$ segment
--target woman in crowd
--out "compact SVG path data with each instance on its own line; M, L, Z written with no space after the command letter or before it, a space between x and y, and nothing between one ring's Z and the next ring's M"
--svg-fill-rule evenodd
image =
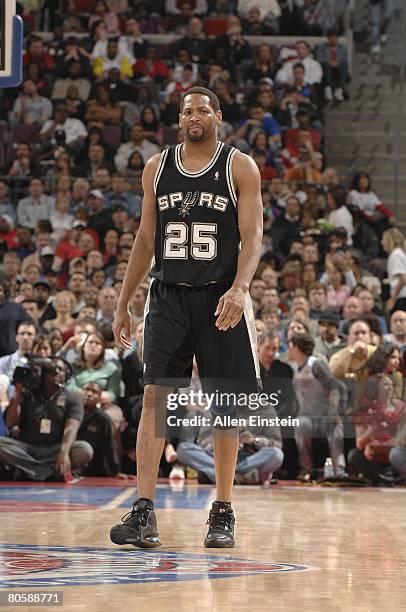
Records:
M54 355L56 355L63 345L64 343L64 338L62 333L61 330L57 329L53 329L49 334L48 336L51 347L52 353Z
M386 308L388 312L398 310L406 310L406 263L405 240L401 232L395 227L384 232L382 239L382 246L388 255L386 266L388 279L390 286L390 298L386 303Z
M259 45L254 61L246 73L245 77L248 81L252 81L256 85L260 80L264 78L268 79L272 82L276 71L275 66L274 59L271 47L267 44Z
M162 145L163 141L163 130L161 126L155 110L152 105L147 105L142 109L140 121L144 130L144 135L147 139L160 145Z
M116 402L120 394L120 386L121 374L118 366L111 361L105 361L105 341L103 336L99 331L95 331L87 336L81 350L80 358L73 365L73 375L68 384L69 389L79 390L89 382L96 382L100 387L102 391L102 397L111 402Z
M51 192L55 190L57 182L60 176L68 175L70 178L72 175L72 162L71 157L68 151L64 150L55 158L55 162L53 166L49 169L45 175L44 180L44 185L46 190Z
M388 342L382 342L377 349L372 355L365 366L368 371L370 377L383 376L387 376L392 380L394 392L394 397L397 399L404 399L404 389L403 376L400 370L401 353L399 349L394 343Z
M341 311L347 298L350 296L350 289L346 283L345 275L342 270L334 266L329 266L326 272L327 282L323 281L327 286L326 304L328 308Z
M22 278L33 286L36 281L38 281L41 275L41 267L34 263L32 263L27 266L22 273Z
M96 270L102 270L104 266L103 256L100 250L94 249L87 253L86 260L86 275L89 276Z
M372 189L372 184L370 176L367 172L360 172L354 175L351 184L351 190L348 197L348 204L356 207L362 212L363 216L368 222L379 236L382 236L383 231L389 228L389 226L394 224L395 220L394 213L386 206L385 206L377 195Z
M55 295L53 304L56 312L56 318L46 321L43 326L45 330L49 332L55 329L61 330L64 340L65 340L71 335L75 321L72 316L74 310L76 305L76 300L74 295L69 291L61 291Z
M303 265L302 272L302 285L307 291L311 284L317 281L318 275L316 263L308 262Z
M100 21L104 23L108 34L120 34L119 21L117 14L110 10L108 3L104 0L95 0L92 13L90 16L88 24L89 28L91 28L93 24Z
M395 399L393 382L389 376L375 376L367 381L364 394L360 402L360 407L355 416L356 428L356 447L348 453L348 462L351 472L356 475L360 474L375 484L393 483L396 479L393 475L387 472L385 468L389 462L389 454L392 448L396 446L396 437L399 424L405 413L405 405L402 401Z
M106 272L102 269L95 269L90 273L89 278L90 281L92 286L98 289L102 288L106 285L106 281L107 277Z
M43 334L37 334L32 350L32 354L36 355L40 357L51 357L53 354L51 344L47 335Z
M142 175L145 165L144 161L140 152L136 150L130 155L127 166L124 170L122 174L129 180L131 191L135 191L137 194L142 189L141 180Z
M253 155L254 151L256 153L261 152L266 156L266 160L267 164L273 165L274 158L272 154L272 148L270 144L269 138L265 132L261 131L255 135L253 141L250 155Z

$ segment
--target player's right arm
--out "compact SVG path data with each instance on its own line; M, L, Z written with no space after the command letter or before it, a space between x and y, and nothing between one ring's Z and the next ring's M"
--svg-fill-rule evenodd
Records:
M119 297L113 325L113 330L116 342L121 344L127 349L131 348L131 315L129 309L129 303L132 296L146 276L150 268L152 259L154 255L154 246L156 215L155 206L156 198L153 185L155 175L159 162L160 154L156 154L148 161L143 171L142 182L144 194L142 208L142 215L139 229L133 245L123 282Z

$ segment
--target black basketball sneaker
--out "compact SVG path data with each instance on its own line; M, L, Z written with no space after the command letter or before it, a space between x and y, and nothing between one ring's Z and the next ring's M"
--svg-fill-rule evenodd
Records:
M209 526L208 532L203 545L207 548L230 548L235 546L234 531L235 520L234 513L231 506L226 506L218 502L213 502L207 523Z
M131 545L142 548L152 548L160 546L161 542L158 534L156 517L152 501L142 499L135 502L131 511L122 517L122 524L118 524L112 527L110 531L110 538L113 543L121 545L131 544Z

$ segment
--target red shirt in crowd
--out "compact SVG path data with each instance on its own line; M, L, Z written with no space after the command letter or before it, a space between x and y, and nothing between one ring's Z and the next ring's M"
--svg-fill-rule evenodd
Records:
M49 72L53 71L54 67L54 60L52 56L48 52L44 51L40 56L33 56L28 50L23 56L23 66L25 67L32 63L37 63L43 72Z
M135 77L143 75L143 76L147 76L151 79L157 78L167 78L169 73L168 67L165 62L159 59L154 60L151 62L145 58L140 58L134 66L134 75Z

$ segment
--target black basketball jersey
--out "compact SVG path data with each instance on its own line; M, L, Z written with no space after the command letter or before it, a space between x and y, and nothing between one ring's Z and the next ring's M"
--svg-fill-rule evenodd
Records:
M207 166L198 172L189 172L183 167L181 159L181 144L166 149L161 155L154 181L156 200L155 262L150 274L163 282L170 284L185 284L193 286L234 279L236 273L240 239L237 216L237 198L232 177L232 159L237 149L218 142L215 154Z

